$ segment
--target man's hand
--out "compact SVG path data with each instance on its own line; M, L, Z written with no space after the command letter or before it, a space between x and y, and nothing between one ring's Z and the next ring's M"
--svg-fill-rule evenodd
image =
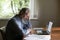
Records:
M37 34L37 31L32 29L28 29L26 34Z
M37 34L37 31L32 29L31 28L30 34Z

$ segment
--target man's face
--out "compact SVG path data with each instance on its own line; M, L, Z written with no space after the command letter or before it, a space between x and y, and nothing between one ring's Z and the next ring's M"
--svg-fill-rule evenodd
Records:
M29 19L29 15L30 16L28 12L24 17L24 19Z

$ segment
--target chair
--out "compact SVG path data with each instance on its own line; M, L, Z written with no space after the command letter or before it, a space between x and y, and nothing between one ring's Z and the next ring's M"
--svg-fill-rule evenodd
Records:
M6 40L6 36L5 27L1 27L0 30L3 40Z

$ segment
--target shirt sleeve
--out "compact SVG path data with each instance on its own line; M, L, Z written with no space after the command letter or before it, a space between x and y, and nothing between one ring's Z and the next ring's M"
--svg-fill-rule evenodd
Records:
M6 28L11 30L9 31L12 31L17 39L22 39L23 37L24 36L22 31L13 19L9 21L7 26L10 28Z

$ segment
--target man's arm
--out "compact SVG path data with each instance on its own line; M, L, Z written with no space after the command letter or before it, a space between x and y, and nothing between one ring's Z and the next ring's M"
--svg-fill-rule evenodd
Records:
M22 39L23 39L23 35L24 36L22 31L19 27L15 21L15 20L12 19L10 22L11 26L10 28L14 33L17 39L17 40Z

